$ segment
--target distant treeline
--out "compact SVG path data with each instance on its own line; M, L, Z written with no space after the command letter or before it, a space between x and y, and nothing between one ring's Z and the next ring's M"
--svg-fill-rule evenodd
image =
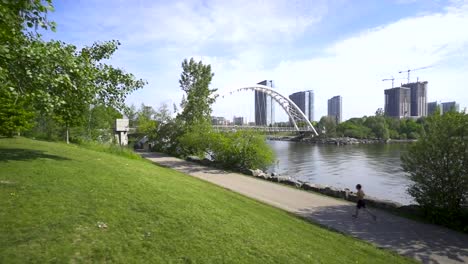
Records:
M318 128L320 134L325 137L349 137L361 139L417 139L424 133L426 124L426 117L421 117L416 119L412 118L407 118L401 119L385 116L380 108L377 112L375 116L366 116L359 118L352 118L337 125L333 118L327 117L322 117L320 121L316 125Z

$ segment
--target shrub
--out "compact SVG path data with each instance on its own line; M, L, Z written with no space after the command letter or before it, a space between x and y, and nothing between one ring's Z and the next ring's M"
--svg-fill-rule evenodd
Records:
M410 134L408 136L409 139L418 139L420 137L418 133L416 132L410 132Z
M209 156L213 162L217 163L226 168L238 169L242 168L247 169L264 169L274 161L274 154L272 150L268 145L263 135L249 131L241 131L222 133L218 133L211 130L211 128L197 126L197 129L191 129L179 138L179 142L184 156L192 155L196 155L202 158Z
M427 216L433 221L439 223L459 228L468 228L468 219L463 219L466 214L468 195L468 115L464 113L450 112L442 116L436 115L427 118L427 131L418 138L420 139L410 147L408 153L402 157L403 164L402 165L405 171L410 173L410 178L414 183L409 187L408 192L422 207Z
M274 162L274 153L267 143L264 136L254 132L248 131L239 131L232 133L218 133L212 137L211 148L212 154L215 162L221 163L223 166L231 168L258 169L256 168L264 169Z

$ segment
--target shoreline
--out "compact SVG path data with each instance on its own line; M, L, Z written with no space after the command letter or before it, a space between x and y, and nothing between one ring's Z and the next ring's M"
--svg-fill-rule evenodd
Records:
M390 139L386 140L378 139L359 139L347 137L325 138L319 138L305 137L305 138L298 136L267 136L267 140L276 141L282 141L299 142L311 144L326 145L348 145L371 144L403 144L416 142L416 139Z

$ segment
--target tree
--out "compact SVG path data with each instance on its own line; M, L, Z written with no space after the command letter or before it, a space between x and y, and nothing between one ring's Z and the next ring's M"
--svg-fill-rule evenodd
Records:
M122 118L122 114L116 109L112 107L99 104L92 106L84 116L88 118L87 127L85 127L86 133L85 133L87 140L97 140L103 142L108 142L112 140L114 135L113 131L116 118Z
M176 119L170 122L158 124L157 134L154 139L155 143L157 149L166 151L173 155L184 156L202 152L201 146L193 142L194 131L198 129L208 132L211 131L211 106L216 100L214 93L217 89L208 89L214 75L211 71L211 65L204 65L201 61L196 63L192 57L189 61L186 58L182 63L182 73L179 82L181 88L185 93L183 96L181 104L182 112L177 115ZM165 106L162 115L158 117L168 120L169 114Z
M78 52L75 46L58 41L43 42L38 33L29 31L24 26L46 29L50 28L55 29L55 24L46 20L46 13L53 10L50 0L44 1L17 0L19 1L1 1L0 6L1 13L0 28L0 78L0 89L4 94L8 91L15 97L14 104L20 104L26 102L31 105L42 114L52 112L57 121L64 124L66 128L68 141L68 127L80 125L84 122L83 113L88 109L90 104L101 102L111 107L121 108L126 95L130 92L143 86L144 82L140 80L135 80L133 76L113 67L99 62L105 59L109 59L116 49L119 43L115 41L96 43L90 47L86 47Z
M169 109L165 104L160 107L155 116L158 121L156 133L151 139L155 144L155 150L183 157L191 155L197 155L203 158L210 156L214 162L229 168L264 168L273 162L274 157L272 149L267 145L263 136L254 133L242 131L226 133L216 133L211 126L211 105L216 99L214 95L215 89L209 89L209 85L213 76L209 65L204 65L200 62L196 64L193 59L189 61L185 60L182 64L183 71L179 82L182 89L186 94L182 100L181 106L184 110L175 119L171 119Z
M56 96L56 104L53 105L53 110L55 114L65 125L67 129L67 143L68 141L68 128L74 125L78 125L82 122L81 117L91 104L100 104L121 110L125 107L124 100L128 94L144 86L146 82L142 80L136 80L132 74L126 73L122 70L102 63L101 60L110 58L120 44L118 41L107 41L109 42L95 43L90 47L86 47L79 51L73 46L62 43L47 43L56 49L48 49L56 52L56 62L58 66L53 67L51 71L57 73L56 80L63 80L56 86L51 85L43 88Z
M384 110L382 108L378 108L375 113L375 116L384 116L385 114Z
M138 115L135 105L132 104L130 107L126 107L124 110L125 117L129 119L129 127L133 128L136 126L137 122L137 113Z
M368 136L371 132L371 130L363 125L361 120L356 118L354 118L339 124L337 127L337 132L344 136L349 137L363 139L363 138L367 138Z
M337 125L336 122L333 117L327 116L323 116L320 120L318 124L318 127L320 131L324 131L326 137L335 137L336 135L336 129Z
M137 133L148 136L151 138L154 137L154 133L156 132L156 128L157 124L156 120L154 119L156 112L153 108L153 107L142 104L137 114L137 122L136 120L137 128Z
M211 105L215 102L216 98L214 95L215 89L209 89L209 86L214 75L211 71L211 65L204 65L201 61L196 63L192 57L188 62L186 58L182 63L182 67L183 71L179 83L181 88L186 94L186 102L184 99L181 105L183 109L182 113L178 117L187 123L187 125L191 125L195 123L204 122L210 122L211 109Z
M364 123L365 126L371 129L372 137L374 137L385 140L389 138L389 132L386 124L385 119L382 115L378 115L376 116L372 116L367 118Z
M103 63L102 60L109 59L117 49L119 41L112 41L97 43L79 50L74 46L58 41L44 42L36 32L28 32L24 25L31 27L54 28L54 24L45 19L46 12L52 10L51 1L27 0L1 1L0 6L0 41L0 90L2 94L9 93L15 97L14 104L28 104L43 116L49 113L60 123L65 126L67 144L69 140L69 127L82 125L85 121L83 114L88 110L90 105L99 103L119 109L124 108L124 100L129 93L144 86L145 82L141 80L136 80L132 74L126 73L122 70Z
M462 208L467 206L468 198L468 115L464 113L450 112L442 116L436 115L428 117L426 121L427 126L427 130L409 149L408 153L402 157L402 165L404 170L410 174L410 178L414 183L408 188L408 192L422 207L428 216L433 220L440 223L449 223L453 221L457 221L462 213Z
M163 105L162 103L156 112L155 110L154 119L157 121L161 123L167 123L172 119L172 115L170 111L169 107L167 104L163 103Z
M420 135L424 133L423 125L419 123L412 119L402 119L400 122L400 134L406 134L408 139L417 139Z
M11 137L16 133L29 129L32 125L31 121L34 116L34 112L30 111L29 107L22 101L17 101L14 95L5 91L0 90L0 98L2 98L2 102L0 104L0 134Z
M69 140L68 132L70 127L83 125L86 121L84 115L91 104L101 104L119 109L124 108L124 100L129 93L144 86L146 82L142 80L136 80L132 74L126 73L122 70L102 63L101 60L108 59L120 44L116 41L112 41L94 44L90 47L86 47L78 51L75 46L57 41L44 42L40 40L33 40L31 44L31 49L25 49L23 57L18 58L20 63L29 65L26 72L11 72L8 78L20 84L12 87L14 92L24 100L30 101L34 108L40 112L51 112L56 121L65 126L67 144ZM16 61L11 64L19 63ZM33 52L30 50L38 50Z
M15 75L20 75L31 74L30 68L31 64L23 62L22 58L38 51L31 48L31 42L40 36L34 31L27 30L34 27L46 29L50 28L55 31L55 24L46 20L46 15L48 11L53 11L51 0L43 1L17 0L6 0L0 2L0 95L2 99L0 110L0 134L11 136L15 133L27 129L32 126L31 120L34 116L34 112L30 105L30 101L26 98L22 97L18 91L22 89L23 84L21 79L10 78Z

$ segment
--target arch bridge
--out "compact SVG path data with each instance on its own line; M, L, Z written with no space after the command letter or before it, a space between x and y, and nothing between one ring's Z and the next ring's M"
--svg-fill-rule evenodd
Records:
M318 134L316 130L306 116L296 104L291 100L288 97L284 96L277 91L272 89L273 88L263 85L253 85L255 86L250 86L238 88L231 91L225 94L219 94L222 98L235 92L250 91L258 91L263 93L271 97L275 101L279 104L289 117L294 126L294 130L301 132L311 132L317 136ZM305 126L301 126L302 123Z

